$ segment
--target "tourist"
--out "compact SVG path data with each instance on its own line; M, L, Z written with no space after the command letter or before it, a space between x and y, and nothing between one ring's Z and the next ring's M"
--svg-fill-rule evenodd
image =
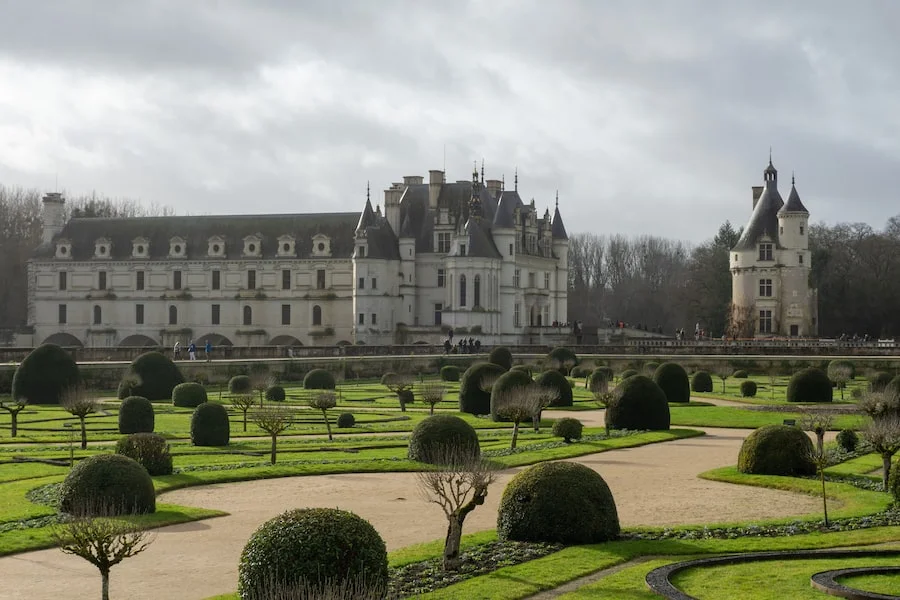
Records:
M173 350L174 360L179 360L180 356L181 347L180 345L180 341L176 341Z
M196 360L196 346L193 340L190 340L190 342L188 348L189 360L194 361Z
M212 345L210 340L207 340L205 344L205 357L207 362L210 362L211 360Z

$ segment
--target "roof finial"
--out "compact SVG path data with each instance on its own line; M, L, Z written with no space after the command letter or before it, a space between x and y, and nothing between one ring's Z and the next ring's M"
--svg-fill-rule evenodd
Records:
M792 169L792 186L795 185L795 173Z
M371 182L367 181L367 202L370 202L370 183Z
M502 174L501 177L501 191L504 191L505 189L505 174Z
M772 165L772 147L770 144L769 153L769 165Z
M481 183L484 184L485 175L484 172L484 158L482 158L481 165Z
M558 189L556 190L556 194L555 205L556 209L558 209L559 203L559 196Z
M515 167L514 182L514 191L516 191L517 193L518 187L518 181L517 166Z

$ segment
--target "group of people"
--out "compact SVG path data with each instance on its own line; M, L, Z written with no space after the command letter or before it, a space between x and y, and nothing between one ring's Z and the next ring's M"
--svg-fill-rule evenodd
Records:
M479 353L482 345L480 340L470 337L468 338L461 338L457 343L457 353ZM449 354L453 349L452 339L448 337L444 342L443 346L444 348L445 354Z
M197 347L193 340L190 340L187 349L188 360L192 361L197 360ZM180 360L182 347L180 341L176 341L173 348L174 360ZM204 348L205 358L208 363L211 360L212 346L211 342L207 340Z

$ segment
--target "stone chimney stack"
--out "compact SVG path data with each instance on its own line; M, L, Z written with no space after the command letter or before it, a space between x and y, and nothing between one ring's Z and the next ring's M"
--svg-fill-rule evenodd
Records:
M752 186L752 206L754 210L756 206L764 188L763 186Z
M496 199L499 198L500 193L502 189L503 184L501 180L490 179L486 181L486 187L491 196Z
M405 184L394 182L392 186L384 191L385 216L394 233L399 235L400 219L400 200L403 193L406 188Z
M444 172L440 170L430 170L429 173L429 191L428 191L429 205L431 209L436 209L441 188L444 181Z
M65 224L65 201L60 192L52 192L45 195L42 200L43 204L42 213L42 243L50 243L55 235L61 232Z

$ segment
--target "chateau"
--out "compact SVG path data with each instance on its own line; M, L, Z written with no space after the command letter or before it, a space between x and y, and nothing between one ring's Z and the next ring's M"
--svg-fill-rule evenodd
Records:
M533 199L527 205L518 194L518 176L512 191L500 180L484 180L482 175L448 184L443 171L430 170L427 183L422 176L407 176L384 191L384 209L373 207L368 191L363 212L235 216L178 216L133 218L65 218L65 200L56 192L43 198L43 238L28 265L28 312L34 345L50 342L66 346L172 346L175 342L222 345L310 345L420 343L441 344L452 327L457 338L474 336L486 344L551 343L567 337L568 236L558 208L540 215Z
M769 163L763 172L764 186L753 186L753 212L736 246L731 250L730 267L733 282L732 303L732 334L740 337L805 336L817 336L817 292L809 286L811 262L808 239L809 213L801 201L793 179L786 204L778 191L778 174L770 158Z

